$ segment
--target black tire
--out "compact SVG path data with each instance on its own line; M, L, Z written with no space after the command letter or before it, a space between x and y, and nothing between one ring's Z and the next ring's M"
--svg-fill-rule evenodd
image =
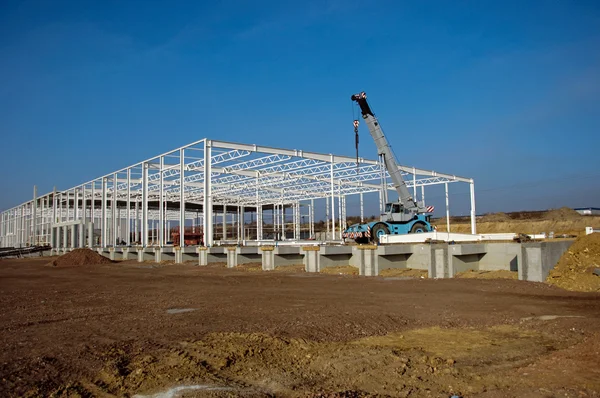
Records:
M429 232L425 224L424 224L420 222L416 222L412 227L410 231L410 233L420 233Z
M389 234L390 232L389 228L384 224L383 223L379 223L374 225L371 231L371 238L372 242L378 244L380 243L379 238L380 236L385 234Z

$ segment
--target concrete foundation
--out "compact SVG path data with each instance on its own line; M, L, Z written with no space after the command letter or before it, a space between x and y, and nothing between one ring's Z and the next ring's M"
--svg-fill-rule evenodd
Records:
M555 242L525 243L521 249L523 262L528 265L519 269L519 279L537 282L543 282L548 276L550 271L556 264L562 255L571 245L573 241L559 241Z
M238 257L237 248L233 247L234 248L228 248L227 253L227 268L232 268L237 267L238 263Z
M301 248L304 252L304 264L306 272L320 272L321 268L321 264L320 263L321 259L320 246L306 246Z
M262 255L262 267L263 271L270 271L275 269L275 262L274 247L270 246L263 246L265 247L261 247Z
M204 266L208 265L208 251L206 247L198 247L197 246L196 251L198 255L198 265L200 266Z
M378 276L382 269L395 268L407 268L428 270L429 278L450 278L459 273L471 270L508 270L518 272L519 279L540 282L545 280L551 270L573 241L549 241L533 243L519 243L413 244L373 246L369 245L349 246L295 246L229 247L141 248L121 248L123 259L137 258L140 262L173 260L177 263L188 261L198 261L198 265L204 266L216 262L224 262L229 269L245 263L262 263L263 271L273 270L279 266L303 264L306 272L319 272L325 267L350 265L358 268L361 276ZM116 257L117 250L97 248L99 253L112 259ZM61 254L61 250L54 249L53 253Z

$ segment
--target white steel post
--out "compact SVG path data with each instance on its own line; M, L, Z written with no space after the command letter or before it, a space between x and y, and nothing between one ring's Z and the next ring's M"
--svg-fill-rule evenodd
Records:
M142 180L142 215L141 234L142 236L141 243L143 247L148 247L148 184L148 176L149 164L146 162L143 163Z
M51 217L52 217L50 225L50 237L52 248L57 248L58 246L55 242L55 229L53 226L56 222L56 187L53 188L52 199L52 208Z
M472 234L476 234L476 207L475 198L474 181L472 178L470 181L470 188L471 210L471 232Z
M139 242L141 243L141 238L139 235L139 201L136 195L135 207L135 211L134 230L134 240L136 243Z
M326 239L324 240L329 240L330 232L330 203L328 198L325 198L326 204Z
M90 219L92 223L92 225L95 221L95 187L96 181L94 181L92 182L91 193L91 200Z
M413 167L413 198L416 203L417 199L417 192L416 175L416 169L417 168Z
M203 222L204 240L205 246L213 246L213 226L212 222L213 218L211 183L212 177L211 178L212 171L211 156L211 144L209 140L204 140L204 190L203 213Z
M159 213L159 247L164 247L166 242L165 237L165 226L164 197L164 172L163 174L164 166L164 157L161 155L159 163L159 171L160 175L159 182L159 201L158 205Z
M314 228L314 199L311 199L310 210L310 231L309 229L310 238L314 238L315 231Z
M445 186L445 190L446 208L447 228L447 232L450 232L450 220L449 203L448 184L446 181Z
M425 201L425 196L424 185L422 185L421 188L421 199L423 207L425 207L426 206Z
M131 246L131 170L129 167L127 170L127 196L126 207L127 205L126 214L126 239L125 241L127 246Z
M111 238L111 246L115 246L117 242L118 237L117 236L117 209L118 205L117 201L118 177L115 172L113 175L113 190L112 194L111 217L111 227L112 231Z
M185 199L184 195L185 185L184 179L185 165L185 151L182 147L180 150L180 213L179 217L180 235L180 239L179 246L184 248L185 244ZM206 174L204 179L210 179L210 174Z
M38 244L39 242L37 231L38 231L37 214L37 186L34 185L33 192L33 202L32 215L33 229L33 233L32 244Z
M330 178L331 208L332 230L332 239L335 240L336 233L335 212L335 207L334 184L334 156L330 154Z
M272 213L273 223L273 235L275 240L277 240L278 228L278 220L277 207L274 203L273 205Z
M107 213L107 179L105 176L102 180L102 195L101 212L102 216L101 225L102 247L105 248L107 247L107 240L108 236L107 231L107 225L106 221Z
M256 204L256 228L257 240L261 240L263 238L261 237L262 231L262 209L260 208L259 183L259 178L257 173L256 182L255 198Z
M227 240L227 207L224 203L223 205L223 217L222 221L223 235L223 240Z
M73 208L74 214L74 221L79 219L80 214L79 209L79 205L78 207L79 201L79 189L75 189L74 192L74 204Z

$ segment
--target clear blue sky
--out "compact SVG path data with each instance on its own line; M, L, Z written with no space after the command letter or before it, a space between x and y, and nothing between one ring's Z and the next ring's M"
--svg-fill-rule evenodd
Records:
M476 178L478 212L573 206L600 206L600 3L596 1L293 1L3 1L0 6L0 85L1 177L0 210L30 199L34 183L41 192L67 188L203 137L346 155L354 155L350 94L365 90L402 164ZM450 187L453 214L466 213L468 205L467 187ZM374 158L376 150L362 129L361 155ZM442 189L430 194L431 203L442 206Z

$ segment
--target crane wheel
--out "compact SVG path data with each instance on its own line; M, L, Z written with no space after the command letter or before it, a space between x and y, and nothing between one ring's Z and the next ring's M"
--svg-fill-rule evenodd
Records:
M379 223L374 225L371 231L371 238L374 243L379 244L380 242L380 238L382 235L389 234L390 232L389 228L384 224L383 223Z
M425 224L424 224L420 222L416 222L411 228L410 233L420 233L429 232Z

